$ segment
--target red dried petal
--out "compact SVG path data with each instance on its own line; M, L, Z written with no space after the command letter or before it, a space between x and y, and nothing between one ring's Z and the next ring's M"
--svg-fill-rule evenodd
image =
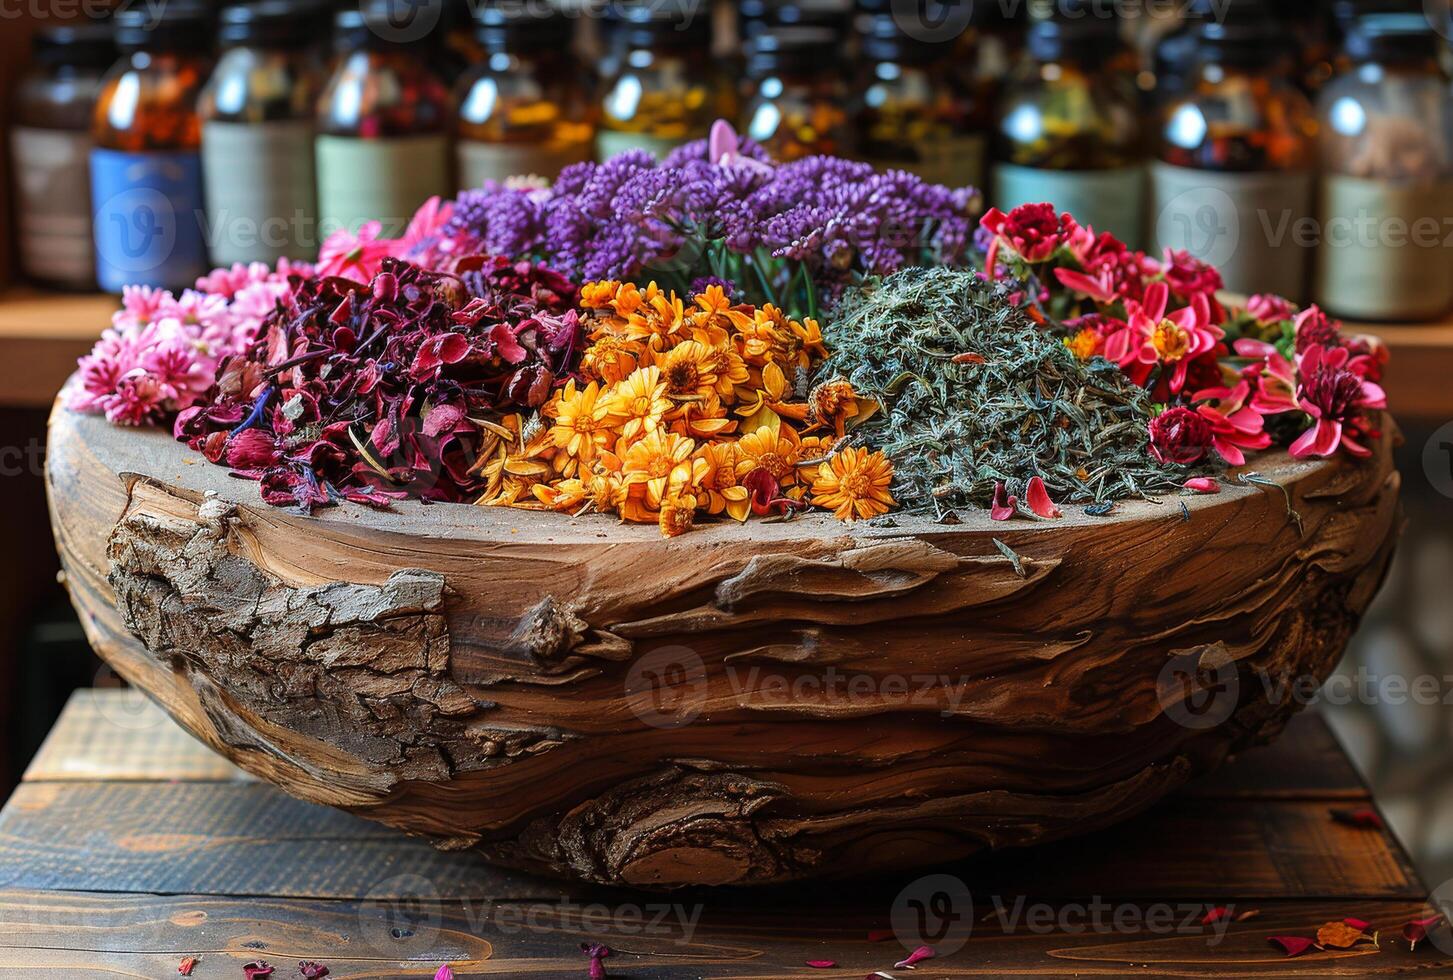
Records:
M894 964L895 969L913 968L919 962L933 958L936 954L934 948L930 946L924 945L914 950L908 957Z
M877 929L869 932L867 936L867 942L874 943L886 941L895 937L895 932L891 929Z
M590 962L588 973L590 980L606 980L607 976L603 961L610 956L612 952L608 946L598 943L581 942L580 950L590 957Z
M1355 917L1347 917L1342 920L1343 924L1355 929L1366 932L1370 927L1370 923Z
M198 957L187 956L181 960L177 971L181 976L190 976L199 961Z
M1221 493L1221 487L1218 481L1213 478L1205 477L1198 477L1187 480L1183 485L1185 490L1200 494L1212 495Z
M455 976L454 972L450 966L446 964L438 968L433 980L455 980Z
M1224 907L1214 907L1205 914L1201 920L1201 925L1210 925L1227 918L1230 914L1229 908Z
M1063 517L1063 513L1050 496L1042 478L1035 476L1029 481L1026 492L1026 501L1031 510L1039 517L1049 519L1057 519Z
M1410 943L1410 950L1415 951L1418 944L1427 938L1430 932L1442 925L1444 920L1442 915L1435 915L1425 918L1412 920L1405 924L1402 931L1402 936Z
M1314 941L1309 938L1297 936L1270 936L1267 941L1280 946L1289 958L1301 955L1314 945Z
M1374 809L1370 807L1347 809L1334 809L1330 811L1331 818L1336 822L1344 825L1367 829L1375 829L1380 830L1384 828L1384 823L1380 814Z
M1018 514L1017 497L1008 495L1004 482L996 482L990 513L991 520L998 521L1007 521Z
M805 962L805 965L811 968L818 969L831 969L837 966L836 960L810 960Z
M249 980L257 980L260 978L270 977L274 972L274 968L264 961L256 961L256 962L245 964L242 969L245 977Z

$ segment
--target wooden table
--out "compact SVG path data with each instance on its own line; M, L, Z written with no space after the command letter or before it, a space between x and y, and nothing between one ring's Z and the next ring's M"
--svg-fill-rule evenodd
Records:
M862 977L879 969L896 978L983 976L1372 976L1419 971L1428 976L1453 974L1453 958L1430 941L1414 951L1399 937L1404 922L1427 914L1426 891L1397 842L1384 831L1335 822L1331 810L1371 806L1369 795L1320 717L1303 714L1273 748L1256 750L1143 817L1099 835L933 872L948 876L755 892L655 895L588 889L499 871L461 854L448 855L353 816L293 800L215 757L135 693L79 691L0 816L0 977L174 977L184 956L200 957L191 976L239 978L245 963L263 958L277 968L274 978L297 977L298 960L324 962L334 978L429 977L446 961L461 976L586 977L589 960L578 949L582 940L609 944L611 977L670 978ZM1311 952L1289 960L1267 942L1268 935L1314 935L1320 924L1351 915L1383 931L1379 948ZM911 971L891 967L905 953L897 939L868 941L874 930L917 931L913 902L924 906L941 955ZM1199 920L1212 906L1230 907L1230 919L1219 937ZM836 960L837 968L810 969L808 960Z

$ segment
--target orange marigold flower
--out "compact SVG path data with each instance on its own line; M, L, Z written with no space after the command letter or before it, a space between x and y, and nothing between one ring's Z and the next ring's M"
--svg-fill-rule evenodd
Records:
M660 503L670 491L677 491L690 484L693 474L691 457L696 447L693 441L682 436L657 429L649 433L630 447L623 458L623 468L626 484L631 487L644 486L647 504L653 509L659 509Z
M1073 336L1065 338L1063 343L1075 356L1079 361L1088 362L1100 351L1102 344L1101 338L1093 329L1083 328Z
M593 342L582 357L581 370L586 376L607 384L613 384L620 381L636 370L644 348L640 342L605 334Z
M676 403L708 400L714 393L718 379L713 367L716 358L713 350L696 341L685 341L657 359L665 385L667 397Z
M658 525L664 537L674 537L691 530L697 505L696 498L689 493L671 494L662 501L658 517Z
M661 426L664 417L676 407L666 396L666 384L662 381L660 368L651 366L637 369L623 381L611 389L609 408L612 422L617 426L621 439L630 442Z
M848 447L819 467L812 486L812 502L816 505L831 510L838 519L845 521L868 519L882 515L896 504L890 493L893 471L892 465L881 452L870 452L865 448Z
M800 458L800 441L796 432L779 420L776 424L763 426L741 438L738 442L740 456L737 466L737 474L740 479L760 467L785 487L796 483L797 476L795 467Z
M751 317L741 310L734 308L724 289L718 285L707 286L706 291L695 296L695 302L704 319L708 325L715 325L714 321L719 319L727 321L726 325L736 330L741 330L751 322Z
M697 478L699 506L709 514L716 515L724 512L739 522L746 520L750 513L750 495L748 490L740 484L736 471L736 466L740 453L736 443L726 442L703 446L697 453L697 459L702 465L698 467Z
M673 294L668 295L660 292L653 283L648 289L652 291L649 299L626 317L625 334L628 338L644 340L653 352L665 351L676 345L685 335L686 320L682 301Z
M612 306L622 285L619 281L603 280L584 284L581 288L581 306L586 309L593 310L601 310Z
M547 414L556 420L550 432L555 445L576 459L589 461L599 449L608 448L613 438L609 423L610 402L608 398L602 398L599 383L591 382L583 389L578 389L572 379L547 407Z
M850 382L841 378L835 378L819 385L810 392L808 399L809 415L815 426L831 427L837 439L843 438L849 420L862 421L876 412L877 403L871 399L860 399Z

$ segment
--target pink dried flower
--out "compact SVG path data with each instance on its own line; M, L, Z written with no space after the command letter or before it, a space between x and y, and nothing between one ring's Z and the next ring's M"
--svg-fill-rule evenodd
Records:
M379 240L383 225L378 221L368 221L355 234L344 229L334 232L321 247L317 272L319 276L349 278L359 282L369 282L378 272L383 260L391 255L394 244L387 240Z
M1290 452L1295 457L1330 456L1343 447L1352 455L1363 457L1371 455L1371 450L1359 442L1374 434L1367 427L1365 411L1386 408L1386 395L1380 387L1348 368L1349 352L1344 348L1311 346L1302 357L1299 367L1301 383L1297 394L1299 405L1313 420L1313 425L1290 445Z
M1048 260L1067 240L1075 225L1071 216L1058 214L1053 205L1046 203L1035 203L1018 206L1007 214L994 207L980 221L981 226L995 235L984 268L991 271L996 267L999 252L1006 249L1027 263L1036 264Z
M447 964L439 967L434 976L434 980L455 980L455 974L451 967Z
M990 513L991 520L1002 522L1010 520L1018 514L1018 504L1017 497L1008 494L1004 482L996 482Z
M1340 324L1329 318L1318 306L1312 305L1295 318L1295 337L1296 353L1301 356L1313 347L1341 347Z
M914 968L916 964L922 961L934 958L936 954L934 948L923 944L917 948L906 958L894 964L894 969L909 969Z
M1204 390L1195 395L1196 411L1209 423L1212 435L1212 448L1231 466L1242 466L1246 461L1244 450L1258 451L1269 447L1272 442L1271 436L1265 432L1265 421L1261 414L1248 403L1251 399L1250 384L1243 379L1232 388L1221 387Z
M1274 345L1248 338L1243 338L1235 343L1236 354L1249 358L1260 358L1260 363L1253 364L1248 370L1248 378L1256 380L1257 390L1251 402L1252 408L1263 416L1275 415L1298 410L1296 395L1296 369L1278 350Z
M1291 320L1295 315L1295 310L1290 301L1273 294L1259 294L1251 297L1245 311L1260 324L1271 325Z
M1029 481L1026 491L1026 501L1031 511L1041 518L1052 519L1062 518L1063 514L1059 507L1053 502L1041 477L1035 476Z

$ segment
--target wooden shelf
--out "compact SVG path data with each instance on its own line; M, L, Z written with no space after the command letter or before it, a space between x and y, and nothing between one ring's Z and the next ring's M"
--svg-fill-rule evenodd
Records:
M47 293L25 287L14 287L0 293L0 407L48 407L66 378L75 370L77 359L89 351L119 305L117 298L106 295L80 295Z
M88 351L119 305L116 298L105 294L79 295L47 293L23 286L0 291L0 406L48 407L65 378L74 370L76 359ZM1438 324L1348 324L1349 331L1379 335L1388 345L1393 356L1385 383L1393 412L1404 420L1445 421L1453 417L1453 317Z

